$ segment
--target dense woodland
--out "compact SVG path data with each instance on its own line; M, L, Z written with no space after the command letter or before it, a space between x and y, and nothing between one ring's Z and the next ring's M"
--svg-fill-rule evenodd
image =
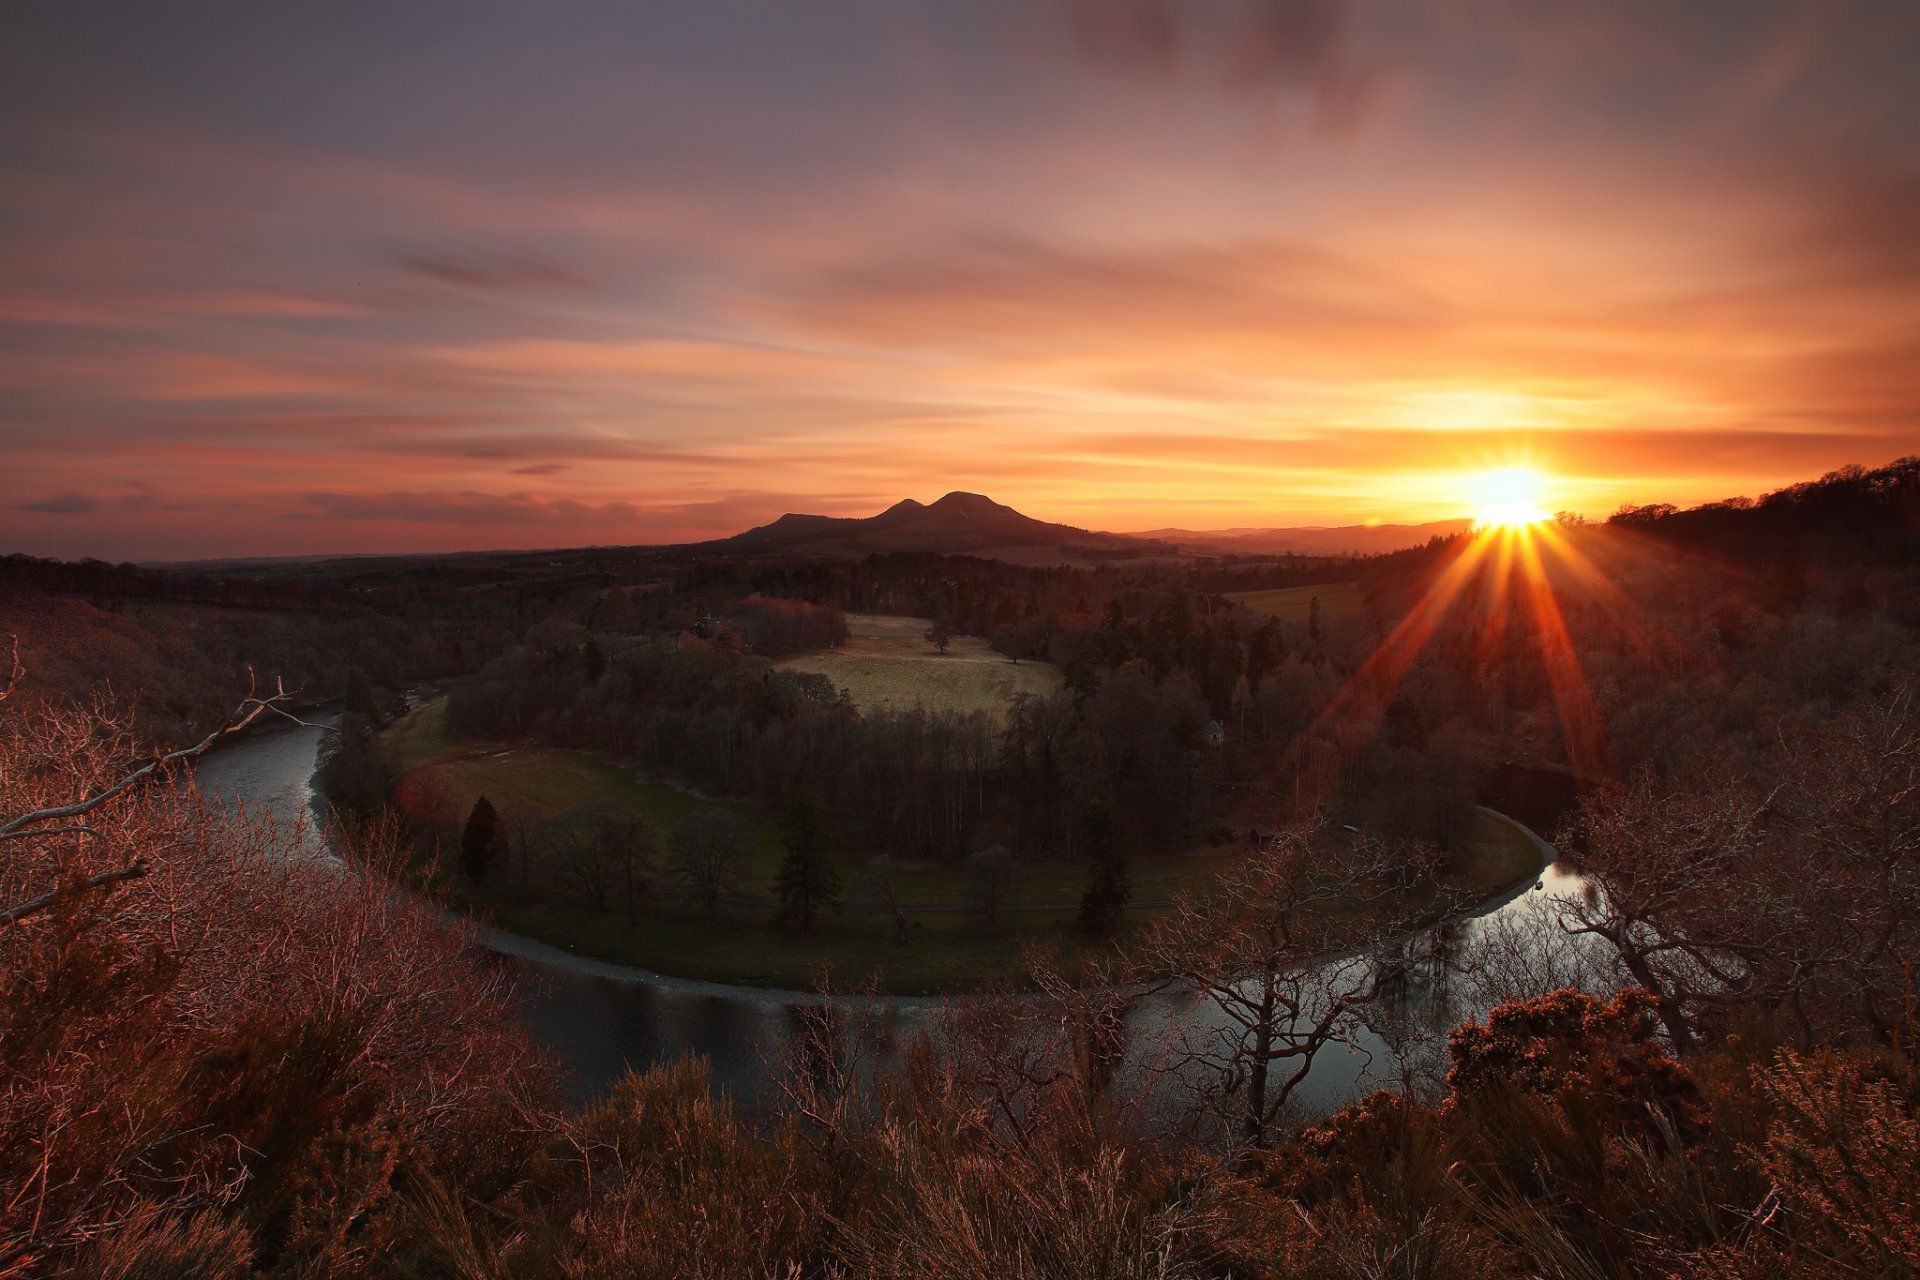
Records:
M66 588L13 564L8 583L78 615L24 643L0 724L0 1276L1080 1276L1141 1277L1904 1276L1920 1266L1920 460L1692 512L1631 508L1604 525L1563 524L1518 547L1461 537L1360 564L1369 604L1357 616L1269 626L1221 598L1213 564L1042 571L913 556L824 565L647 565L628 581L460 581L438 596L404 567L280 631L223 617L225 605ZM288 864L268 854L275 833L169 786L188 759L149 764L164 721L92 703L107 670L53 655L62 634L175 644L194 682L261 669L344 634L363 638L311 679L380 711L374 686L456 677L449 714L469 732L587 746L770 805L813 763L838 840L952 858L998 842L1033 855L1082 838L1092 811L1147 848L1256 812L1272 832L1242 878L1221 882L1086 973L1034 959L1036 996L987 991L957 1000L881 1068L860 1006L823 1003L799 1015L774 1104L749 1112L712 1093L699 1062L655 1068L585 1109L569 1108L512 1010L504 972L425 901L390 889L408 870L402 830L373 819L348 864ZM1581 791L1557 834L1597 886L1533 939L1484 937L1464 968L1494 1010L1477 1024L1423 1029L1434 1067L1326 1117L1285 1107L1285 1070L1385 1008L1374 977L1329 983L1314 903L1365 885L1376 844L1320 841L1315 821L1443 836L1450 809L1512 760L1566 769ZM841 610L913 610L1067 669L1068 687L991 725L975 717L857 714L820 681L768 671L769 653L833 636ZM1216 1001L1252 1000L1248 1039L1182 1077L1230 1123L1192 1132L1167 1124L1168 1094L1124 1072L1134 993L1170 970ZM216 723L182 682L177 725ZM1230 729L1217 749L1196 737L1208 718ZM231 649L192 642L231 626Z

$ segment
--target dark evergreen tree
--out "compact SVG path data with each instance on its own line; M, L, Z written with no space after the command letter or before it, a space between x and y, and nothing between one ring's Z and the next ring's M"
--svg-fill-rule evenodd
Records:
M386 770L370 747L371 726L366 716L350 711L343 715L337 728L321 749L319 774L321 789L334 808L347 813L371 816L386 804L390 781Z
M345 695L346 711L377 722L382 718L373 688L363 672L357 669L350 674Z
M467 820L461 839L461 853L462 867L469 879L479 883L487 871L500 836L500 817L491 802L483 795L477 801Z
M1112 813L1101 806L1082 815L1079 825L1080 843L1090 862L1089 884L1080 905L1080 919L1083 930L1096 937L1110 937L1118 930L1125 908L1132 898L1128 863Z
M826 825L825 805L816 782L808 777L796 782L788 798L782 823L786 852L777 875L776 888L781 904L780 919L798 925L803 931L810 930L817 914L837 904L841 884L829 861L830 837Z
M1252 686L1258 688L1261 679L1281 661L1285 654L1285 644L1278 621L1269 617L1252 635L1248 644L1246 659L1246 673Z

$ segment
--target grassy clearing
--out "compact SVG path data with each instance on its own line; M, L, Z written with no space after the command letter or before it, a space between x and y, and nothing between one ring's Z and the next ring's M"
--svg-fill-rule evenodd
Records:
M661 849L681 822L704 809L723 808L742 817L753 836L743 867L741 894L710 921L693 905L663 892L631 924L622 906L599 915L559 886L551 854L535 839L526 864L503 858L478 890L461 883L450 891L503 927L587 954L675 975L751 985L806 988L822 963L830 963L840 984L878 976L883 990L904 995L965 990L991 978L1019 978L1026 943L1053 944L1072 955L1088 945L1077 927L1077 906L1087 875L1077 863L1022 867L1007 894L996 931L965 909L971 868L964 864L899 865L838 853L834 863L843 885L843 907L810 937L775 927L773 881L783 852L775 826L745 803L710 798L639 776L635 770L581 752L458 741L446 727L444 702L435 702L402 719L379 739L382 756L402 782L396 801L416 811L431 808L456 827L482 793L508 818L538 833L575 810L608 804L647 817ZM1535 873L1538 856L1522 831L1483 809L1472 834L1441 881L1415 889L1402 905L1429 920L1456 908L1459 899L1483 900ZM1203 889L1245 845L1134 861L1131 925L1137 929L1169 897ZM902 942L892 916L878 907L883 882L908 915L907 940Z
M1257 612L1283 621L1304 623L1308 617L1312 600L1319 599L1322 619L1328 622L1363 613L1366 601L1359 582L1341 582L1246 592L1230 593L1228 598Z
M1052 694L1062 686L1062 672L1050 663L1027 661L1015 663L976 636L953 636L948 653L941 655L924 639L930 620L887 615L849 615L850 640L841 648L800 655L776 663L779 668L826 675L863 710L879 708L909 709L918 704L934 710L983 711L996 716L1017 693Z

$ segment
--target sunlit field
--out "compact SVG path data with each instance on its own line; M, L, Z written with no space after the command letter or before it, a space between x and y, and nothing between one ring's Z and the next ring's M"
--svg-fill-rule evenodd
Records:
M1050 663L1030 660L1015 662L977 636L953 635L943 655L924 637L932 622L924 618L855 614L847 616L850 637L846 645L782 660L775 665L781 669L822 674L847 693L857 707L909 710L915 707L960 712L982 711L997 718L1017 694L1049 695L1061 687L1061 672Z

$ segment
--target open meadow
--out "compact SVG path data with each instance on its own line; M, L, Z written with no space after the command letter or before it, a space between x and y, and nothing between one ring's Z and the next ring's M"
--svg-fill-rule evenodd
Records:
M926 619L899 616L850 614L847 618L851 638L841 648L798 655L775 663L781 669L826 675L863 710L886 708L905 710L920 704L930 710L984 711L997 717L1018 693L1048 695L1061 688L1063 676L1058 666L1044 662L1011 660L980 637L953 635L947 653L940 654L924 636L932 623Z

